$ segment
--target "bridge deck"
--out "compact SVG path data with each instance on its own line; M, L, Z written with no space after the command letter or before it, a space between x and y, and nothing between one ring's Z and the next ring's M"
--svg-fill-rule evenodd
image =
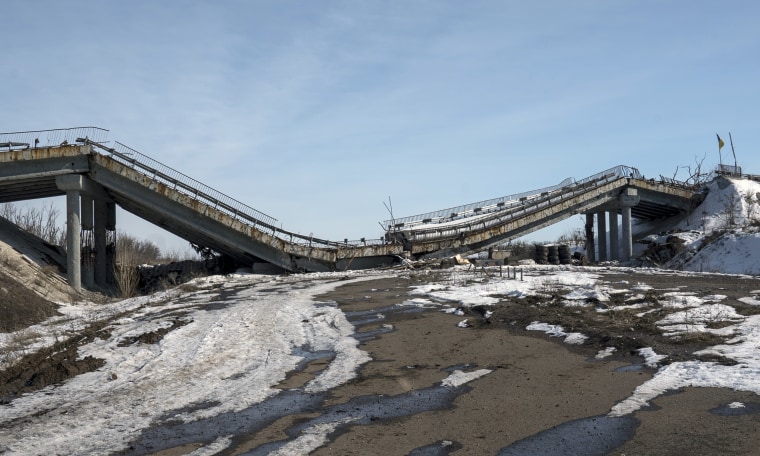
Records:
M391 264L406 253L416 258L445 256L476 251L519 237L578 213L614 208L618 194L626 188L636 188L641 196L641 202L633 208L634 217L646 219L659 218L686 211L692 206L696 191L679 182L646 180L633 168L620 166L579 181L568 179L552 187L386 222L387 231L382 239L336 242L305 236L278 228L276 219L258 211L119 143L111 148L90 139L103 132L99 129L72 129L0 134L0 145L7 147L7 151L0 150L0 203L61 195L66 193L56 185L56 177L64 175L82 175L100 187L108 198L123 208L187 240L213 249L247 263L266 261L289 271L317 271L355 269ZM53 135L54 144L41 143L38 138L42 134Z

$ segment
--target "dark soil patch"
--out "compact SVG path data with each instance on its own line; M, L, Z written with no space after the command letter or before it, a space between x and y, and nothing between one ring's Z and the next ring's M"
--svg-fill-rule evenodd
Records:
M746 315L757 313L755 308L741 303L737 299L753 295L751 291L760 290L760 279L737 276L713 275L702 274L698 276L662 274L627 273L623 274L603 274L601 281L614 288L628 289L638 283L650 285L654 289L643 292L643 298L626 301L632 295L621 293L611 294L609 302L603 303L590 299L581 306L566 306L562 290L547 290L546 295L535 295L519 298L500 296L501 302L492 307L493 313L488 319L483 318L483 309L476 308L466 309L468 322L477 328L505 328L520 334L526 334L525 327L535 321L562 326L565 332L578 332L588 337L582 346L567 345L570 350L600 350L607 347L615 347L615 357L638 357L638 348L652 347L657 354L667 355L662 364L690 360L712 361L732 366L735 361L714 355L708 359L693 353L710 346L725 343L726 338L708 333L695 332L676 338L664 336L661 328L655 324L669 312L660 308L658 295L664 290L678 290L693 292L700 296L717 294L728 296L724 302L735 307ZM647 307L600 312L615 306L646 303Z
M145 333L121 340L118 344L119 347L123 347L132 345L136 343L143 344L155 344L161 341L161 340L165 335L174 330L188 324L190 321L175 319L172 322L172 326Z
M0 404L8 403L22 394L35 391L50 385L60 383L71 377L95 370L104 365L104 360L88 356L82 359L78 359L78 346L88 343L96 338L107 339L111 334L103 330L104 324L100 323L90 326L77 335L34 353L25 356L8 369L0 371Z
M0 332L12 332L41 322L50 317L58 315L57 306L41 297L0 270Z

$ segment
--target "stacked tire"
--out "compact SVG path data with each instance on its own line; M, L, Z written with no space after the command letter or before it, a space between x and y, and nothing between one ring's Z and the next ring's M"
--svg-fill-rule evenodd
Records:
M572 257L569 246L563 244L558 247L558 251L559 263L563 265L567 265L572 264Z
M548 246L536 244L535 247L535 262L538 264L548 264L548 259L549 251L547 247Z
M549 264L555 265L559 265L560 263L558 246L555 244L553 244L548 246L548 252L547 259Z

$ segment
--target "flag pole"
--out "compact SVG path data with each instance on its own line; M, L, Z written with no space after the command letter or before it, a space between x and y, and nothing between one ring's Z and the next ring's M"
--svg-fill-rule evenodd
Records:
M730 142L731 147L735 162L735 172L738 172L738 166L736 157L735 150L732 138L731 132L729 132L729 136Z
M724 143L723 141L717 133L716 132L716 136L718 140L719 160L719 167L722 166L722 159L721 148L723 147Z

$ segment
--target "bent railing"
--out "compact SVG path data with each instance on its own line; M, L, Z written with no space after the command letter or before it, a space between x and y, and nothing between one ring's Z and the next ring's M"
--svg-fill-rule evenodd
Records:
M570 179L563 180L563 185L551 187L531 192L524 193L515 203L506 204L489 213L474 214L457 220L437 220L423 219L421 223L418 216L409 217L413 221L408 225L392 224L386 232L388 238L401 242L415 242L450 239L475 231L479 231L498 226L558 204L562 202L593 190L620 179L644 179L638 169L624 165L620 165L577 181ZM676 186L685 186L687 183L663 182L669 185Z
M481 201L417 215L384 221L383 226L386 231L383 238L335 241L326 240L285 230L277 226L278 220L200 182L119 142L114 142L112 148L108 142L108 130L96 127L75 127L77 128L0 133L0 151L42 147L51 147L77 143L90 145L101 152L96 152L132 169L151 180L229 216L232 220L293 245L332 249L372 246L398 242L409 242L451 238L465 233L497 226L589 191L621 178L644 179L636 168L620 165L580 180L568 178L558 184L531 191ZM664 184L672 186L689 186L685 182L661 179Z
M250 227L278 238L285 242L303 246L310 246L326 248L354 247L383 244L383 239L364 239L339 242L317 238L313 236L296 233L277 227L278 220L198 181L162 163L119 142L115 142L114 147L109 147L86 138L78 138L78 142L89 144L103 150L114 160L180 193L209 206Z
M564 180L556 185L517 194L477 202L426 213L388 220L381 223L387 231L409 230L418 225L423 225L433 223L447 223L454 220L462 220L472 217L479 217L487 213L498 212L515 206L529 204L535 199L551 193L560 192L567 188L575 186L581 186L599 181L603 177L612 175L618 178L622 177L637 178L642 177L638 169L624 165L620 165L577 181L571 177Z
M87 138L92 141L99 143L105 143L108 139L108 130L96 127L89 126L87 127L79 127L60 129L40 130L16 132L0 133L0 151L7 149L11 150L41 147L50 147L70 144L74 144L78 138Z

